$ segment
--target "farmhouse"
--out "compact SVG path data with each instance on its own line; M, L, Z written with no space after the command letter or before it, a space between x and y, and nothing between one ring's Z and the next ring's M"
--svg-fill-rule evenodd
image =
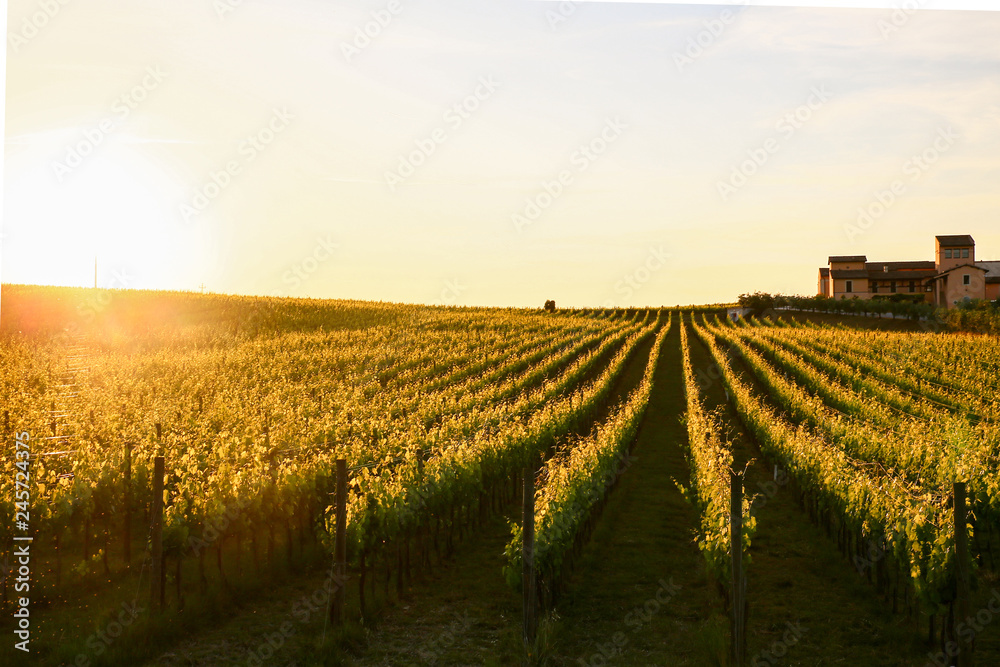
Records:
M1000 261L976 262L975 240L969 235L936 236L934 261L869 262L866 256L830 256L827 267L819 268L818 294L837 299L878 299L891 297L924 301L943 307L952 308L961 302L982 299L997 300L1000 296Z

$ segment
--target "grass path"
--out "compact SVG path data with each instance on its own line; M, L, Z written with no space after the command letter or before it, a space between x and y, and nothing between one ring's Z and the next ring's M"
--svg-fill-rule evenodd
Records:
M559 619L552 637L551 662L556 665L711 665L719 650L725 650L727 626L717 594L704 574L703 560L693 538L698 517L674 484L674 479L686 482L688 475L683 449L687 436L681 420L683 405L679 328L676 323L664 345L650 402L633 454L636 460L617 485L568 585L568 592L558 606ZM676 587L671 597L666 589Z

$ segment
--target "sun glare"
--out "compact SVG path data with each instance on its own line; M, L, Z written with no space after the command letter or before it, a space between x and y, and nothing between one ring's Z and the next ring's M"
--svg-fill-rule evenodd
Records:
M129 288L157 287L192 288L199 282L191 273L195 256L205 252L205 239L199 238L199 230L183 223L175 213L176 209L164 194L170 189L163 171L136 151L124 146L108 146L103 152L84 162L70 173L57 175L50 169L49 178L11 172L7 200L7 213L10 218L32 221L7 238L15 252L7 253L7 272L25 277L23 281L39 284L93 286L97 260L97 282L100 287Z

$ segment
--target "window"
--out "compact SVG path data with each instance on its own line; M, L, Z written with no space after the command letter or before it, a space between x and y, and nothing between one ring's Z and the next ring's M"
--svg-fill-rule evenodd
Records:
M971 276L970 274L966 274L964 275L963 276L963 285L968 286L972 285L971 284Z
M878 281L872 281L871 284L871 292L874 293L878 293L879 289L879 286Z
M966 248L967 249L962 249L962 259L966 259L970 257L970 250Z
M891 281L890 288L891 293L896 293L897 289L897 285L896 281Z
M846 292L851 293L853 292L853 281L851 280L847 280L846 283L846 289L845 287Z
M945 252L945 258L947 259L951 259L952 257L952 250L950 249L946 249Z
M912 293L916 292L916 285L915 281L910 281L909 284L909 292Z

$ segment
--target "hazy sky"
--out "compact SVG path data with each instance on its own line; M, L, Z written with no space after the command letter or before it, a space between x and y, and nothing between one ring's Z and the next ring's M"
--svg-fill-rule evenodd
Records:
M96 254L101 285L323 297L482 305L644 305L730 301L743 291L815 292L816 270L830 254L866 254L873 260L932 259L934 234L973 233L982 259L1000 259L1000 12L896 12L886 9L828 9L450 0L275 0L67 1L35 30L40 0L12 0L8 9L8 28L2 267L3 282L91 285ZM873 215L859 224L859 207Z

